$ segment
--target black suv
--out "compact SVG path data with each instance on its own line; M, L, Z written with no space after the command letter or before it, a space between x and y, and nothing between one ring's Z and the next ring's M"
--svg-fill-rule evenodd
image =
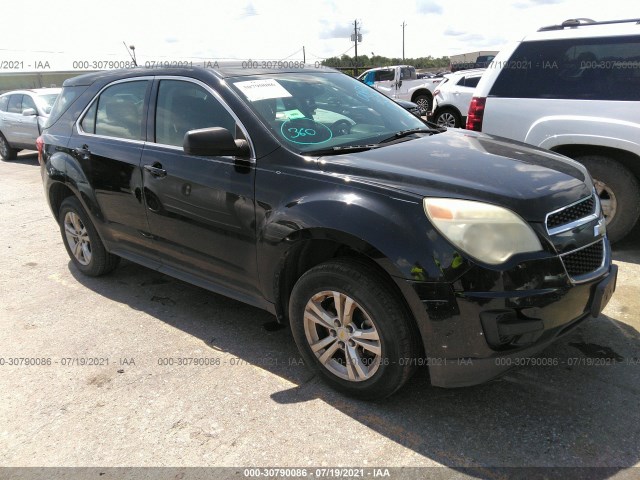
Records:
M45 192L73 264L86 275L101 275L115 268L121 257L272 312L280 322L288 322L304 360L334 387L363 399L387 396L402 386L418 365L428 365L432 384L447 387L471 385L493 378L521 358L535 353L591 315L597 317L615 289L617 268L612 264L599 200L586 169L570 159L531 146L476 132L439 129L416 118L391 100L358 81L331 69L245 69L240 64L207 68L115 71L89 74L66 81L44 132L41 159Z

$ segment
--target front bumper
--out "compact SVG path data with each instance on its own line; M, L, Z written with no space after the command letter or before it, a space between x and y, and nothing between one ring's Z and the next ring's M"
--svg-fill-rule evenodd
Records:
M470 291L459 288L461 284L426 284L418 282L409 282L420 299L427 320L418 321L426 352L425 364L429 367L431 382L435 387L463 387L482 383L492 379L517 366L540 363L545 359L531 359L559 337L569 332L589 317L597 317L608 302L616 286L617 266L609 264L604 274L587 282L544 288L512 290Z

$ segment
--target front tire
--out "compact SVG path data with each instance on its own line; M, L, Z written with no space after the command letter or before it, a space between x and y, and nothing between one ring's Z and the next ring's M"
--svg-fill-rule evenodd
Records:
M11 147L6 139L3 134L0 133L0 158L5 161L17 159L16 158L18 150Z
M612 243L622 240L632 229L640 216L640 185L636 177L622 164L605 156L597 155L589 155L575 158L587 168L593 178L597 192L600 198L606 221L608 236Z
M64 244L70 257L76 268L86 275L91 276L99 276L107 273L116 268L120 258L107 252L95 228L81 204L76 197L68 197L62 202L59 214L59 223Z
M407 381L415 370L415 360L419 354L418 334L414 323L402 301L393 289L389 281L374 268L366 263L355 259L337 259L319 265L306 272L297 282L292 291L289 312L290 321L293 335L304 361L327 383L336 389L353 396L364 399L376 399L391 395Z

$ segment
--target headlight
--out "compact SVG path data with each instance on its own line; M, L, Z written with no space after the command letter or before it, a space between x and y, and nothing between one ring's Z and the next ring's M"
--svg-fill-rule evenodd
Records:
M437 198L425 198L423 203L425 212L433 224L451 243L479 261L489 264L495 265L503 263L514 255L520 253L541 251L542 247L538 238L529 225L513 212L504 208L479 202L455 199Z

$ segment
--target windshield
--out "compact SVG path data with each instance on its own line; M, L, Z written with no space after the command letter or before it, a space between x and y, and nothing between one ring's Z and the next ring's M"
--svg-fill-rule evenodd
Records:
M56 94L47 94L39 95L38 98L39 105L42 110L44 114L49 115L53 106L53 105L59 94L55 93Z
M285 145L301 153L333 148L376 144L399 132L415 129L425 128L426 124L388 98L366 85L342 73L321 73L305 72L262 75L230 79L232 84L263 122Z

